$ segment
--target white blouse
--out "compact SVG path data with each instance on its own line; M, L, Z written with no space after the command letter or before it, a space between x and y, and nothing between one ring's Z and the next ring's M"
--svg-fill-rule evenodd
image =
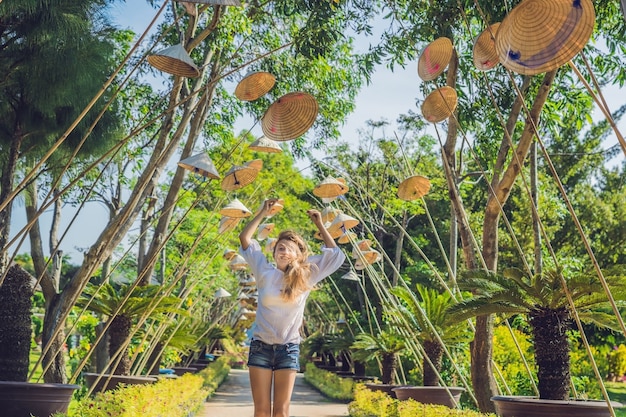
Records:
M252 239L247 249L239 248L240 253L248 263L256 279L258 294L258 303L255 322L252 329L252 338L268 344L275 344L300 343L302 339L299 330L302 323L306 300L310 294L310 290L303 293L292 302L288 302L281 298L281 290L283 286L283 272L270 263L262 251L258 242ZM336 271L344 263L345 255L338 247L330 248L322 247L322 254L309 256L307 261L311 263L311 272L309 287L313 286Z

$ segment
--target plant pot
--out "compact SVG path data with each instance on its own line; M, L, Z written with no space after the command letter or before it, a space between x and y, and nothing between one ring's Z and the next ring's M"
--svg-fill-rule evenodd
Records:
M176 375L182 376L183 375L186 373L196 373L198 372L198 368L194 367L174 367L170 368L173 369Z
M382 384L370 383L366 383L365 386L372 391L379 391L383 392L387 394L391 397L393 398L397 398L395 392L393 391L395 388L404 387L404 385L392 384Z
M405 386L403 387L394 388L394 393L399 400L413 399L421 403L428 404L433 404L444 405L450 408L456 408L459 402L461 394L466 390L462 387L419 386Z
M548 400L525 396L495 396L490 399L494 403L497 415L503 417L549 417L556 416L579 417L610 417L611 413L606 402L602 400ZM621 408L623 404L611 401L612 408Z
M38 417L48 417L52 414L57 413L66 413L74 391L81 386L69 384L36 383L5 381L0 381L0 414L4 417L29 417L32 415Z
M136 376L118 375L91 373L83 373L83 376L87 385L91 390L92 393L115 389L121 384L131 385L152 383L157 381L157 377Z

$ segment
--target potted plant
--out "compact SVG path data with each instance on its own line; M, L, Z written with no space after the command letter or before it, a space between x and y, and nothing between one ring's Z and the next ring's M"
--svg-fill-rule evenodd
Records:
M382 330L376 337L368 333L360 333L355 336L355 340L351 346L352 355L355 360L366 362L375 359L379 359L381 364L381 380L382 384L366 383L365 386L371 390L376 391L383 391L394 397L393 389L403 385L394 384L398 363L398 356L406 347L403 336L388 330Z
M444 351L444 346L450 346L459 345L470 341L472 335L465 321L455 319L445 311L457 302L450 292L441 293L435 289L417 285L417 294L413 294L410 290L402 287L395 287L392 291L397 297L403 300L405 308L404 315L409 321L424 351L424 356L422 362L423 386L411 386L399 387L394 389L397 398L401 400L411 398L422 403L446 405L451 408L456 407L465 388L456 386L440 386L440 376Z
M568 332L574 327L573 312L568 300L570 298L581 321L609 328L618 328L614 315L601 311L609 306L601 283L585 274L572 274L565 278L568 292L563 288L561 271L552 271L530 276L517 269L510 268L499 274L483 270L469 271L459 283L462 288L473 291L475 295L450 307L448 313L460 320L484 314L524 315L530 324L536 364L539 397L497 396L492 398L498 414L504 417L549 415L590 417L612 415L605 401L570 400L569 396L570 382L570 365ZM626 279L622 276L608 276L607 281L616 299L624 299L625 283ZM622 407L620 403L612 402L612 407Z
M26 270L14 263L8 270L4 279L0 285L0 406L1 414L6 417L47 417L55 413L66 413L74 391L80 387L78 385L49 383L32 383L28 381L30 351L33 331L31 317L33 286L35 279Z

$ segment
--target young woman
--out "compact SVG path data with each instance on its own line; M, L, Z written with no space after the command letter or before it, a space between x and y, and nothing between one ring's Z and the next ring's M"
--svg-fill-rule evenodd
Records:
M278 236L273 253L275 265L271 264L261 250L259 243L251 237L277 200L271 199L265 201L261 209L240 233L240 253L246 259L256 279L258 292L258 304L248 362L255 417L289 417L289 406L297 372L299 368L299 346L301 339L299 331L303 318L305 303L313 286L337 270L345 260L345 256L324 227L319 210L308 210L307 213L321 234L324 244L321 255L310 255L306 243L301 236L292 231L284 231Z

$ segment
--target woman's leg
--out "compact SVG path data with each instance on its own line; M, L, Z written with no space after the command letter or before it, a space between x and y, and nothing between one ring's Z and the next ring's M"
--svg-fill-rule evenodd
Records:
M273 417L289 417L289 407L295 382L297 370L292 369L283 369L274 371L274 392Z
M272 378L273 370L264 368L252 366L249 367L249 375L253 401L254 405L254 417L271 417L271 396Z

